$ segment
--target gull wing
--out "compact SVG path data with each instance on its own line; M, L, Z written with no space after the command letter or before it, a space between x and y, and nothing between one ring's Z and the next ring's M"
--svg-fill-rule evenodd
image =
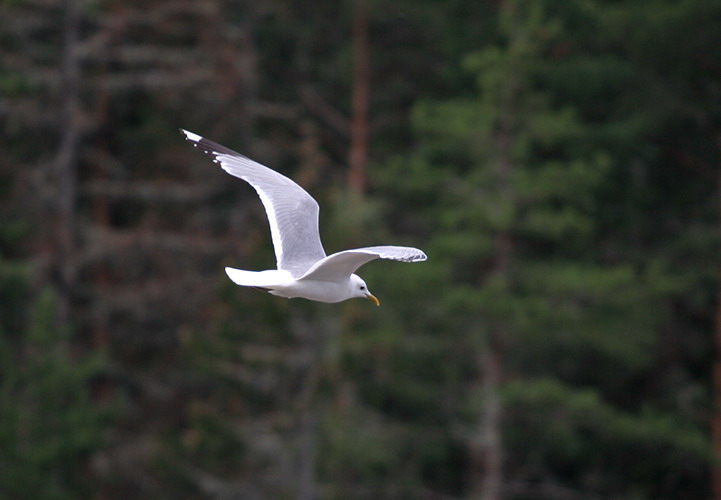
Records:
M330 255L315 263L300 279L307 279L336 282L347 278L361 266L366 263L379 258L407 262L417 262L426 260L427 256L424 252L416 248L400 246L373 246L343 251Z
M319 214L319 205L304 189L288 178L234 151L186 130L181 130L187 139L212 157L227 172L249 183L257 192L264 206L268 218L278 269L289 271L294 278L300 276L314 264L326 256L320 239L318 222Z

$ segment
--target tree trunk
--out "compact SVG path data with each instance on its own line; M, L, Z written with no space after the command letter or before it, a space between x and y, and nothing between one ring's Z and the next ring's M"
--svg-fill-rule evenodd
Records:
M357 194L361 194L365 191L368 141L369 72L369 52L367 26L367 11L365 0L356 0L353 29L355 52L353 80L351 133L351 141L349 155L349 163L348 184L351 191Z
M499 392L503 377L503 344L510 333L509 328L502 317L492 321L478 355L482 406L479 418L477 431L471 445L472 491L471 498L481 500L498 500L502 498L503 475L502 462L503 455L502 434L502 407ZM511 179L514 167L513 155L514 139L514 122L516 115L516 94L517 86L514 78L511 78L501 100L498 105L497 131L494 135L497 157L495 162L497 190L502 200L509 204L509 210L513 210L514 193ZM499 281L505 285L510 281L511 261L513 257L512 214L497 228L494 244L493 265L489 275L491 281Z
M713 411L711 419L711 430L712 446L714 458L711 471L712 481L712 498L715 500L721 500L721 275L720 275L716 301L715 316L714 335L713 339L714 355L712 375L713 405ZM721 221L721 174L718 179L719 215L719 221ZM719 151L721 151L721 134L717 141Z
M476 433L471 443L472 490L470 498L480 500L496 500L501 498L502 476L502 444L501 437L502 407L499 395L499 389L502 377L502 371L501 332L493 331L488 337L488 341L478 357L480 379L479 383L482 393L482 409L479 415Z
M320 414L320 402L318 396L318 388L322 374L323 354L331 337L338 334L338 326L334 318L329 316L320 308L314 307L305 315L299 312L292 321L293 334L300 340L300 348L303 352L302 358L304 359L296 408L298 419L298 432L296 462L296 479L295 500L313 500L317 499L318 425Z
M711 426L712 444L714 456L714 460L712 464L712 498L715 500L721 500L721 290L719 288L715 313L714 342L713 381L713 412L711 420Z
M62 104L59 123L60 129L60 146L53 165L52 178L55 185L55 195L53 201L53 212L48 220L55 220L53 230L53 246L56 252L53 271L53 278L57 289L59 305L59 319L61 323L67 323L70 312L71 295L75 279L75 274L72 259L75 249L75 208L77 188L77 171L78 149L80 138L80 64L78 50L79 8L77 0L65 0L66 9L63 30L63 47L60 72L61 78L60 97Z
M300 438L298 456L298 481L296 497L297 500L315 500L316 496L317 441L318 439L317 422L317 418L315 405L312 405L308 408L304 409L304 413L301 418L300 427Z

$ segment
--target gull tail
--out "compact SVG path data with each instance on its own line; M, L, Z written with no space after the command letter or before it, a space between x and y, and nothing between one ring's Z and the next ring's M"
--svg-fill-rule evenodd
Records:
M276 270L258 271L249 271L226 267L225 269L226 273L231 280L238 285L261 288L270 288L282 284L290 279L289 274L285 271Z

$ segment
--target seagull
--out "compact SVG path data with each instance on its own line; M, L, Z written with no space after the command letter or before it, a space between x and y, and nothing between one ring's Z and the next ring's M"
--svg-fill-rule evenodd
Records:
M226 267L225 271L230 279L238 285L264 290L274 295L287 298L300 298L329 303L335 303L354 298L366 298L379 307L380 302L369 290L366 282L354 273L362 265L379 258L407 262L418 262L428 259L424 252L416 248L400 246L373 246L348 250L326 255L320 239L318 220L319 216L319 205L306 191L289 178L254 161L236 152L189 131L181 129L187 140L211 156L226 172L247 182L256 190L265 209L269 222L277 270L251 271Z

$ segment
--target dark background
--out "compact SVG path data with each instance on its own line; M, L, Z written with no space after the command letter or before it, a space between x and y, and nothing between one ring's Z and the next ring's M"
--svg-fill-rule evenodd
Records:
M721 445L721 313L718 302L721 157L721 2L709 0L495 0L320 0L308 3L289 0L5 0L0 5L0 495L9 499L646 499L721 498L721 474L712 458ZM403 243L424 249L430 260L415 265L375 261L359 271L383 306L357 300L333 305L282 299L231 284L222 268L265 269L275 266L265 215L256 193L183 141L180 126L231 147L295 179L320 201L322 235L328 253L357 246Z

